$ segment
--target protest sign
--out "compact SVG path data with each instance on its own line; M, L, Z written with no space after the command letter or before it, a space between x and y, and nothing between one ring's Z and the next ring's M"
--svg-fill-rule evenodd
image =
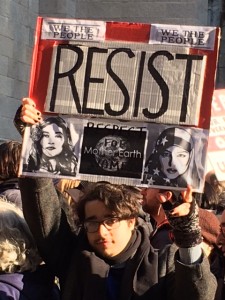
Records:
M24 137L20 174L35 176L66 177L94 181L104 180L116 183L155 187L172 186L177 189L184 189L190 183L196 191L201 191L203 186L207 139L210 122L211 106L219 42L219 29L214 27L188 26L115 22L69 19L44 18L38 17L30 82L29 95L36 103L37 107L44 115L61 117L69 127L70 135L58 119L57 146L47 146L43 155L37 143L40 139L47 143L48 136L56 134L48 127L49 132L42 134L40 128L45 127L45 123L28 128ZM161 152L157 159L155 154Z
M106 42L100 43L87 43L60 45L53 47L53 51L51 63L50 76L45 105L45 111L52 112L77 115L81 114L99 117L116 118L140 121L156 121L162 123L175 124L198 125L200 105L201 103L203 80L205 72L206 55L191 55L188 48L171 47L162 51L162 47L146 44L130 44Z
M93 181L109 181L115 183L122 183L130 185L147 186L171 186L175 189L185 188L187 184L191 184L196 191L201 190L204 176L204 167L208 134L208 130L150 123L111 121L96 119L79 119L68 116L46 116L43 123L27 127L25 132L20 169L20 175L55 177L62 177Z
M214 90L212 105L212 113L211 120L209 137L208 146L208 157L210 164L214 171L219 181L225 181L225 89Z
M188 26L96 21L87 20L46 18L38 17L36 36L31 74L29 96L37 102L37 107L43 112L69 114L89 117L89 116L171 124L176 124L209 128L210 118L210 106L214 85L214 81L217 58L219 29L214 27Z

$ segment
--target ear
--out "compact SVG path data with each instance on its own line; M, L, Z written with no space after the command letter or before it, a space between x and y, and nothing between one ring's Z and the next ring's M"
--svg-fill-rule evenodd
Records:
M131 218L133 219L128 219L127 222L128 222L128 226L133 230L135 228L136 222L136 218Z
M170 191L164 191L166 192L162 192L158 193L157 197L160 202L162 203L172 199L172 192Z
M171 200L173 195L171 191L166 191L165 193L167 200Z

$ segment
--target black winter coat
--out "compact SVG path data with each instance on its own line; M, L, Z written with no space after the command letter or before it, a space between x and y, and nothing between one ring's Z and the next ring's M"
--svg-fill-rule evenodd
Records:
M61 209L60 203L51 179L41 178L20 178L20 185L25 217L35 238L41 254L46 263L50 265L59 278L61 286L63 300L107 300L106 287L107 277L110 267L104 260L97 256L89 246L85 238L82 234L76 235L72 232L68 223L66 216ZM119 300L210 300L214 299L217 284L214 276L210 271L208 259L204 257L201 263L190 265L185 265L179 262L179 254L175 245L172 245L159 252L153 249L150 243L145 227L140 226L136 228L141 233L141 243L134 256L127 261L123 275Z

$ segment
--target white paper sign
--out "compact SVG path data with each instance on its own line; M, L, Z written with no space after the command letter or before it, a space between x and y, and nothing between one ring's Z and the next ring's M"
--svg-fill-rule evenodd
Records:
M42 26L42 33L41 38L47 40L49 39L62 40L95 41L103 41L105 38L106 24L102 21L87 20L71 19L58 19L44 18Z
M157 24L152 24L151 27L150 37L149 44L163 44L180 46L185 47L189 47L203 49L209 49L214 50L214 45L215 39L216 27L211 27L189 26L179 25Z
M139 121L146 121L170 124L198 125L199 113L202 95L202 88L205 70L205 57L201 55L190 55L188 48L161 46L144 44L118 43L103 42L105 43L89 43L62 45L54 46L47 96L45 103L45 111L50 112L101 117Z

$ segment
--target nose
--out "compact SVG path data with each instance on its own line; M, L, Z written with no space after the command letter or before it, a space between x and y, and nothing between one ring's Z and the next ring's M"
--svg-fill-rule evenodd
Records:
M99 235L102 237L106 236L108 233L108 229L104 226L105 225L101 223L99 226L98 231Z
M49 138L48 143L50 144L54 144L54 139L50 137Z
M169 160L168 164L170 167L174 165L174 158L172 154L169 156Z

